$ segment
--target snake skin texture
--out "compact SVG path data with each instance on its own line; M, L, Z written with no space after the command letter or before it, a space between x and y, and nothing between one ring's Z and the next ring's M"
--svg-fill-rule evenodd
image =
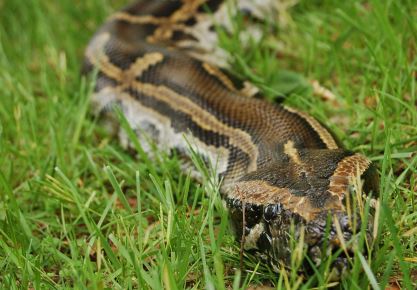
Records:
M258 89L249 83L235 78L227 72L227 53L219 49L215 25L230 29L230 17L241 10L261 19L274 9L275 1L238 1L233 7L222 1L203 0L175 1L154 0L139 1L112 15L93 37L85 52L85 72L97 71L97 79L92 102L95 112L105 116L110 115L115 104L121 109L130 125L137 133L146 151L150 148L149 140L163 150L175 150L185 157L190 156L189 145L193 146L209 167L213 167L222 180L221 195L228 210L237 239L243 240L245 249L253 252L263 260L270 262L274 269L291 266L292 241L302 239L311 264L319 266L325 256L343 247L343 253L336 258L332 265L332 279L340 279L348 268L348 260L353 250L350 246L356 238L361 225L359 214L351 211L351 203L358 197L350 193L356 179L363 180L363 193L377 192L378 179L370 160L360 154L345 150L323 124L307 114L279 104L274 104L251 96L260 94ZM366 225L367 239L371 240L372 216ZM127 143L126 138L121 130L121 141ZM257 30L249 30L255 35ZM306 263L306 273L310 266Z

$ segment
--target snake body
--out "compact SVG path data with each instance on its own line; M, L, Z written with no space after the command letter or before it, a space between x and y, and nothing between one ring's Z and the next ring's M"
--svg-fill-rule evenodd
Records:
M254 251L263 259L270 261L275 268L280 265L289 266L291 262L291 239L304 239L307 254L316 265L320 264L323 255L322 248L326 241L334 248L340 247L340 233L347 242L352 239L357 230L353 225L346 204L353 178L360 177L364 181L365 191L376 191L376 176L368 159L360 154L345 150L327 129L319 122L307 114L279 104L275 104L250 96L259 93L254 87L233 77L221 67L221 51L216 51L216 36L213 26L215 21L223 22L224 26L230 25L224 20L225 4L221 1L204 0L174 1L153 0L137 2L114 14L95 34L86 50L85 67L87 71L98 70L93 102L96 113L109 112L112 105L119 105L131 127L136 131L146 150L149 139L164 150L176 150L186 157L190 155L189 147L193 145L209 166L213 166L222 180L221 195L227 207L237 239L243 239L245 249ZM337 280L347 268L347 256L339 256L333 264L334 274ZM261 14L262 6L251 5L251 1L240 1L235 8ZM325 234L326 224L330 231Z

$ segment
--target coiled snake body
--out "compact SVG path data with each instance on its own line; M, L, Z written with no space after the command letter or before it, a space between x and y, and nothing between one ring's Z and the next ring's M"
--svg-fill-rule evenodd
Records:
M92 39L86 51L85 65L87 72L97 68L98 73L93 103L97 113L106 112L114 104L118 104L132 127L144 141L142 146L147 147L143 132L162 149L174 149L185 155L189 155L189 144L194 145L207 163L215 166L217 172L222 179L221 193L229 212L238 239L244 238L246 249L256 251L261 258L268 260L274 265L290 265L291 252L290 237L298 238L303 234L308 255L317 266L321 262L323 242L330 241L331 248L340 246L340 233L346 241L352 240L356 230L353 226L345 205L352 178L361 177L364 181L366 191L376 190L375 175L371 170L371 162L363 156L343 149L328 130L315 119L306 114L287 107L250 97L258 91L252 85L237 80L221 69L223 51L217 50L216 35L213 29L213 22L217 22L226 27L230 24L225 16L230 13L223 1L201 0L168 1L162 0L138 1L115 14L101 27ZM266 11L258 1L239 1L235 8L245 10L260 15ZM336 279L347 269L346 256L339 256L333 264ZM330 230L325 234L326 224L330 216ZM268 6L275 1L264 1Z

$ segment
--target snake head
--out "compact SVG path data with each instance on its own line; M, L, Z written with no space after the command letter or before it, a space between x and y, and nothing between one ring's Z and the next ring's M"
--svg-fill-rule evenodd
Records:
M237 236L244 240L245 248L254 250L260 257L269 261L277 271L282 266L294 269L294 255L300 254L300 245L307 257L299 266L305 272L311 271L313 267L319 267L328 258L332 259L329 276L331 280L340 280L349 268L349 262L361 238L365 234L366 240L370 245L373 220L372 215L365 215L365 204L362 199L363 193L376 192L378 183L376 172L367 157L340 149L334 150L309 150L297 152L297 158L283 160L252 172L238 181L232 194L226 199Z

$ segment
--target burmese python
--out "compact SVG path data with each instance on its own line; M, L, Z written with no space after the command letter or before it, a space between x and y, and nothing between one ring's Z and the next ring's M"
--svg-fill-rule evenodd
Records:
M365 192L376 192L377 178L368 159L362 155L345 150L327 129L317 120L297 110L251 97L259 92L254 86L236 79L219 66L225 66L225 52L218 48L214 23L230 29L229 17L239 10L260 18L274 5L274 1L238 1L232 11L223 1L213 0L142 0L112 15L93 37L86 51L85 71L97 70L97 77L93 103L97 113L107 113L117 103L147 150L149 138L164 150L174 149L185 155L189 155L189 144L194 145L207 163L215 166L222 180L221 195L229 211L237 239L243 239L245 249L254 249L262 259L270 260L275 269L280 265L290 266L291 252L290 239L304 237L307 253L313 263L319 265L323 257L341 246L340 233L346 242L351 241L360 226L360 220L354 227L346 206L353 177L359 176L364 180ZM333 276L339 278L347 266L347 253L338 257L333 264ZM323 244L329 243L326 253L322 254ZM121 139L126 142L122 130Z

